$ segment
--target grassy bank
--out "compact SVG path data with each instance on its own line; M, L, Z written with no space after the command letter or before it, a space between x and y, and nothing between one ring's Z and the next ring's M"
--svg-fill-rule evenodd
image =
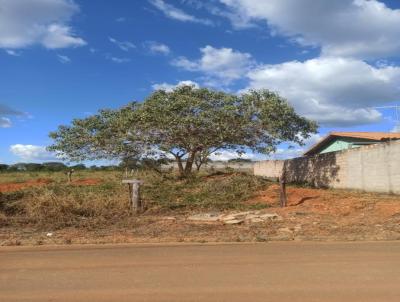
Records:
M86 228L134 223L135 216L130 211L127 187L121 184L122 174L118 172L91 172L81 171L74 175L74 183L70 184L66 182L65 175L61 173L19 173L1 174L0 182L17 184L36 179L46 180L45 184L35 185L10 192L0 193L0 225L6 226L19 225L33 225L40 228L82 227ZM141 215L153 215L158 214L167 215L173 213L186 214L196 211L222 211L230 209L244 209L266 207L258 204L247 205L244 201L252 198L257 191L266 187L268 183L260 178L244 173L218 173L211 175L200 175L181 181L171 174L161 176L151 172L141 172L131 177L143 180L142 195L146 211Z

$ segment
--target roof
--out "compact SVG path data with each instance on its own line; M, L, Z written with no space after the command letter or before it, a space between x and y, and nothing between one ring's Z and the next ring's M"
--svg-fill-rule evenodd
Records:
M303 155L309 155L313 154L324 145L331 141L335 138L340 137L353 138L364 139L374 141L384 141L392 139L400 139L400 133L376 132L330 132L330 133L309 149Z

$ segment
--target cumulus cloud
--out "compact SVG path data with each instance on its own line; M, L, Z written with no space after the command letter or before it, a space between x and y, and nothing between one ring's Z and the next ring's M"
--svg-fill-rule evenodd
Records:
M153 54L157 54L168 55L170 52L170 48L165 44L153 41L148 41L144 43L145 48L147 48L149 52Z
M248 88L260 89L265 88L275 91L289 100L299 113L317 121L326 126L348 126L376 122L380 120L381 114L372 107L400 99L400 67L390 66L375 67L357 59L331 58L319 58L308 60L304 62L293 61L274 65L262 65L248 73L250 83Z
M199 88L198 82L197 84L196 82L189 80L185 80L187 81L180 81L176 84L169 84L164 82L164 83L153 84L152 87L155 90L164 90L168 92L170 92L177 87L184 86L194 86L195 88Z
M301 45L306 46L321 46L323 55L338 56L348 56L362 58L375 58L388 57L399 54L400 48L400 10L387 7L384 3L376 0L350 0L328 1L302 0L270 0L266 1L252 0L219 0L224 4L237 16L230 20L239 20L243 25L245 20L249 22L260 21L266 21L273 35L278 34L289 37Z
M81 46L87 44L84 40L76 35L72 29L68 24L72 16L79 11L79 7L71 0L0 0L0 48L11 49L15 49L27 47L36 44L40 44L47 48L51 49Z
M109 36L109 41L114 44L119 48L122 50L127 52L128 51L135 48L137 47L132 43L128 41L119 41L114 38L110 37Z
M57 158L55 154L47 151L46 147L42 146L32 145L16 144L10 146L10 152L24 161L37 161L52 160L56 160Z
M198 18L185 12L182 10L162 0L149 0L150 3L156 8L162 12L166 17L183 22L188 22L197 23L205 25L213 25L213 22L211 20Z
M242 78L245 73L249 71L254 64L253 60L250 54L237 51L230 48L215 48L209 45L208 45L200 49L201 54L201 58L197 60L190 60L185 57L180 57L171 62L173 65L189 71L196 71L204 73L209 79L211 83L216 80L221 84L229 84L233 81Z

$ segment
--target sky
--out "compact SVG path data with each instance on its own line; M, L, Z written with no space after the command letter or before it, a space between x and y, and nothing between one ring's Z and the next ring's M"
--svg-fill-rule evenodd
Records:
M83 118L103 108L118 108L133 100L142 101L156 89L171 89L177 85L189 84L237 93L252 89L266 88L276 92L287 99L297 112L320 123L319 132L306 142L306 146L289 149L284 143L271 158L294 157L330 131L399 131L394 108L380 108L400 104L400 1L354 0L202 0L0 0L0 162L10 164L18 162L43 162L57 159L45 149L51 142L47 134L75 118ZM212 159L226 159L237 157L235 153L227 151ZM245 158L262 159L261 155L245 154Z

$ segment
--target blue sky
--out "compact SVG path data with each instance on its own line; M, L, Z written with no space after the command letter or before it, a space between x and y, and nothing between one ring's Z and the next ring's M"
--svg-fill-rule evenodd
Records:
M61 124L67 124L74 118L84 117L102 108L117 108L132 100L142 100L156 88L170 89L180 83L192 83L236 93L251 88L266 88L276 91L288 99L298 112L321 123L320 134L313 136L307 144L312 144L329 131L394 131L396 126L394 110L373 108L397 104L400 98L400 1L339 0L335 1L313 0L211 0L207 1L187 0L96 1L70 0L0 0L0 162L41 161L51 160L55 157L44 150L51 142L47 134ZM290 156L301 152L301 147L288 151L283 145L275 156ZM226 152L221 159L236 155Z

